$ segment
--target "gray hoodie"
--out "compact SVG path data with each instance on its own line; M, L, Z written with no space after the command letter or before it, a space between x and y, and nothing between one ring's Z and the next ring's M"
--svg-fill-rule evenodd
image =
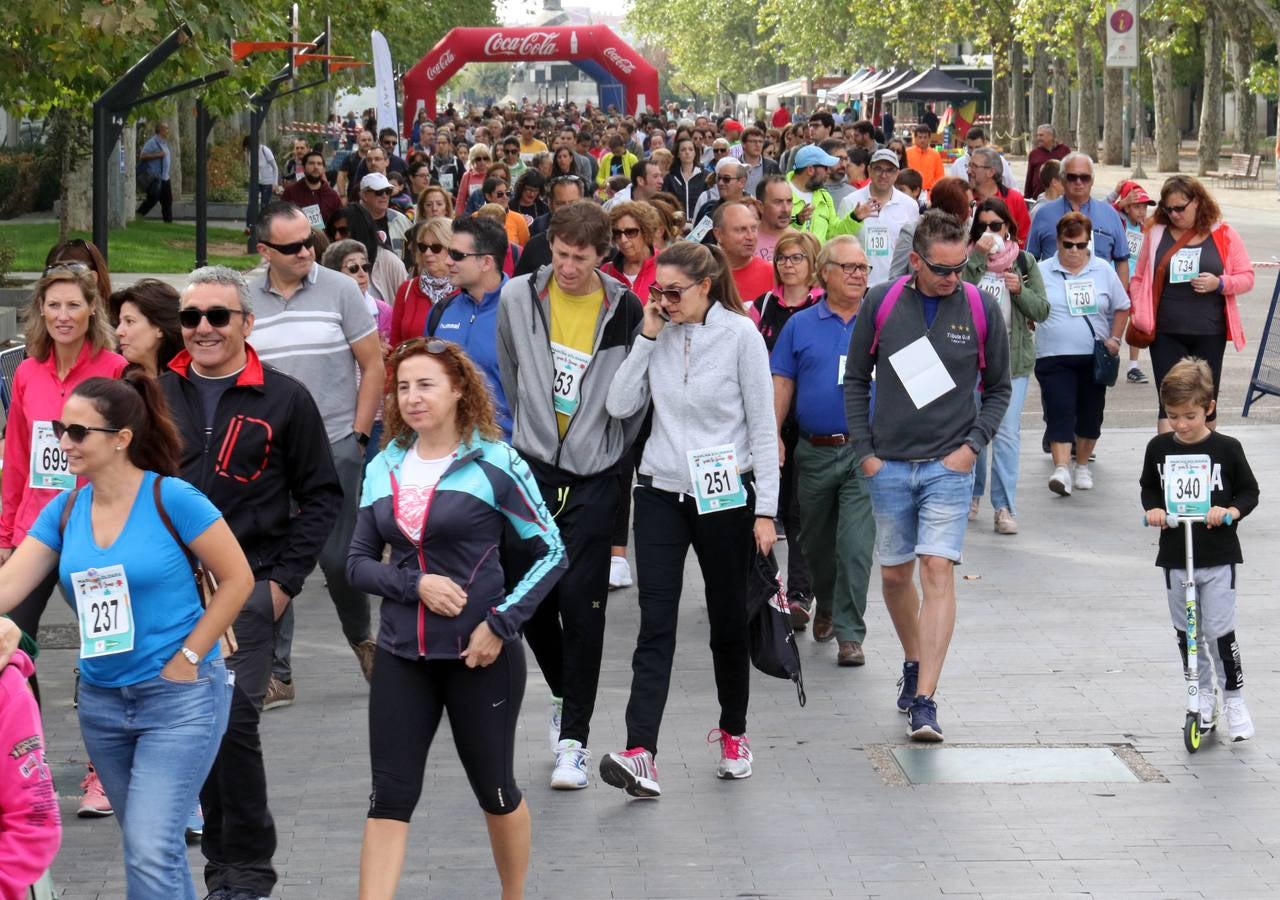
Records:
M666 324L655 341L641 336L613 379L606 406L613 416L628 417L644 412L652 399L654 410L652 432L645 445L639 473L652 477L653 487L674 493L693 494L687 456L689 451L733 443L741 472L754 471L757 516L776 516L779 485L777 437L768 351L752 320L713 301L702 324Z

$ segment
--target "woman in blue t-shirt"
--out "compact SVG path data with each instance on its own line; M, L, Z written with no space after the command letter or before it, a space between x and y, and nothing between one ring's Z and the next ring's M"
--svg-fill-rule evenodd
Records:
M177 476L180 442L160 390L149 376L133 371L121 380L92 377L75 388L53 428L73 473L89 482L82 490L62 493L47 505L0 574L0 614L10 610L56 567L66 595L75 609L80 632L79 717L84 741L123 830L127 893L130 900L196 898L183 841L183 826L213 761L227 721L231 690L218 645L253 587L253 574L234 536L216 508L196 489ZM203 610L187 549L213 573L218 585Z

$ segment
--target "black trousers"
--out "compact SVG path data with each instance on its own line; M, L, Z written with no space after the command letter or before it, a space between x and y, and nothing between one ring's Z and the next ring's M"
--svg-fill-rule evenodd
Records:
M158 202L161 206L163 221L168 223L173 221L173 200L170 180L161 181L157 178L147 187L145 199L136 212L138 217L144 217Z
M794 461L796 447L800 437L798 427L792 422L784 422L781 434L785 449L785 463L781 468L778 506L779 514L785 529L787 540L787 572L786 587L788 596L794 597L799 594L809 597L813 594L809 568L801 546L801 519L797 505L796 490L797 471Z
M570 567L528 620L523 633L554 696L563 698L560 738L578 740L586 747L597 693L605 630L611 538L619 500L618 476L616 470L582 478L530 463L544 499L559 528ZM527 568L514 553L504 556L504 567L510 572L522 572Z
M1167 418L1163 405L1159 400L1159 386L1169 371L1176 363L1189 356L1203 359L1209 366L1213 376L1215 401L1217 400L1222 378L1222 366L1227 339L1225 334L1205 335L1169 334L1157 331L1155 338L1150 347L1153 371L1153 380L1157 388L1158 418ZM1217 409L1206 417L1206 421L1215 421L1217 417Z
M274 616L268 581L258 581L233 625L239 649L227 660L227 667L236 677L227 728L200 796L205 822L201 848L206 859L205 882L210 893L221 888L236 888L269 897L278 879L271 861L277 846L276 830L269 806L264 762L259 730L261 708L271 673L274 641Z
M669 690L686 556L691 545L697 558L706 587L706 602L710 628L710 646L720 711L719 727L733 735L744 734L749 696L750 667L745 600L747 577L754 546L754 489L748 477L743 479L748 495L747 507L700 515L692 498L638 484L633 493L635 516L635 548L641 622L632 664L633 678L626 714L627 748L642 747L657 754L657 738Z

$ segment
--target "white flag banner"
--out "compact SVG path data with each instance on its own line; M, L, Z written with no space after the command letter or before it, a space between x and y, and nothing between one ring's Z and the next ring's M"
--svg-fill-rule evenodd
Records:
M1107 37L1105 66L1115 68L1137 68L1139 64L1139 53L1138 0L1119 0L1107 7Z
M396 95L391 56L388 44L383 34L377 30L371 30L372 56L375 74L376 114L378 129L391 128L399 135Z

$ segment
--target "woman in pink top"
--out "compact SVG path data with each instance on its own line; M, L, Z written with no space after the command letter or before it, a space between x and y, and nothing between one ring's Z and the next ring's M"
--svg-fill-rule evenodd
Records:
M115 343L96 275L84 264L70 263L50 268L37 285L26 315L26 359L18 366L13 379L4 456L3 496L0 506L0 566L7 561L45 505L63 490L77 487L77 478L69 472L67 457L54 437L51 422L60 417L66 399L77 385L91 377L119 377L128 361L110 349ZM42 615L57 579L54 571L9 615L26 634L34 638Z

